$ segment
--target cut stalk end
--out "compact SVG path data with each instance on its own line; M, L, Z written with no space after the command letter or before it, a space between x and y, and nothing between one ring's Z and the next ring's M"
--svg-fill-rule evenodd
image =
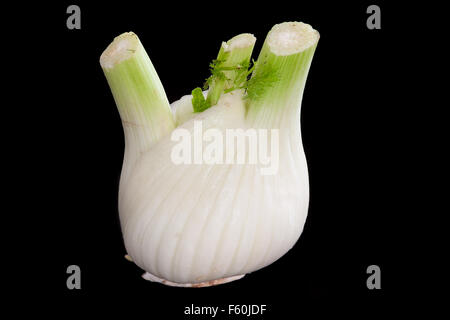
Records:
M140 42L136 34L132 32L126 32L116 37L110 45L105 49L100 58L100 64L103 69L111 69L117 64L132 57L136 52L139 48Z
M253 34L248 33L244 33L236 36L231 39L227 42L222 42L222 46L225 52L230 52L236 49L254 48L253 47L256 41L256 39Z
M301 22L285 22L274 26L269 33L266 40L269 48L272 53L278 56L286 56L299 53L309 48L317 43L320 37L318 32L309 25Z

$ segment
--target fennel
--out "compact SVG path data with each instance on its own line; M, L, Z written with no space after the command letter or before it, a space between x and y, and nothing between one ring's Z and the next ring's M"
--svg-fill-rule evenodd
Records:
M287 252L296 242L302 232L308 211L309 191L308 172L301 139L300 110L304 85L320 34L309 25L298 22L287 22L274 26L268 35L256 62L250 63L255 40L252 34L241 34L222 44L217 59L210 64L211 77L207 79L204 90L196 87L192 93L169 105L163 87L151 62L135 33L125 33L116 38L101 56L100 62L111 89L122 120L126 144L119 190L119 214L127 254L145 272L144 279L175 286L208 286L236 280L246 274L271 264ZM231 154L231 162L204 161L176 162L173 158L186 134L194 138L193 144L184 149L181 154L193 153L194 161L198 154L198 142L211 141L197 160L204 160L218 153ZM250 161L238 162L240 155L245 160L253 159L251 145L244 145L242 154L232 152L236 146L223 139L230 130L245 134L241 141L249 141L265 148L256 149L259 156L269 149L273 152L261 162ZM267 175L261 169L276 157L280 163L276 170ZM206 132L200 136L196 129L199 123Z

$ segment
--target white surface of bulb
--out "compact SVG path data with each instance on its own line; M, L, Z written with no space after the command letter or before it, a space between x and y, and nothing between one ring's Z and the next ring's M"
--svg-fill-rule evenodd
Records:
M297 122L288 119L280 131L280 157L278 174L261 176L259 165L235 165L231 164L207 165L175 165L171 160L171 151L175 144L168 135L140 157L127 177L122 177L120 189L120 215L127 252L138 266L155 276L178 283L196 283L249 273L270 264L282 256L295 244L303 229L307 213L309 194L307 168L301 142L299 118ZM213 127L225 130L231 128L246 128L245 107L240 92L232 92L221 97L217 105L195 116L180 126L192 132L194 120L203 120L203 128ZM185 98L183 102L173 103L179 108L191 108L190 100ZM290 127L295 122L298 126Z

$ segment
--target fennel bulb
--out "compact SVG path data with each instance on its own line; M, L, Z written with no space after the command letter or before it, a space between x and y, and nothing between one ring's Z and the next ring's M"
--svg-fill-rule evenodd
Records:
M255 41L252 34L241 34L222 44L217 59L210 65L212 74L206 83L207 91L196 88L192 93L169 105L164 89L150 60L138 38L134 33L125 33L116 38L102 54L100 61L117 105L123 124L126 145L119 189L119 212L123 236L128 256L141 268L146 271L143 278L176 286L208 286L238 279L244 275L273 263L293 247L302 232L308 210L309 190L307 165L302 145L300 126L300 108L306 78L319 37L318 33L309 25L297 22L287 22L273 26L266 39L257 61L250 68L250 58Z

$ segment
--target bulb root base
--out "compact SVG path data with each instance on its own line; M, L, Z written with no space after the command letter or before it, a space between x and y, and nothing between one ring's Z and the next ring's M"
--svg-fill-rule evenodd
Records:
M162 279L151 274L147 272L142 275L143 279L153 282L158 282L168 286L181 287L194 287L192 288L206 287L218 285L223 284L237 280L242 279L245 275L245 274L229 277L218 279L203 282L195 283L178 283L172 282L168 280Z

